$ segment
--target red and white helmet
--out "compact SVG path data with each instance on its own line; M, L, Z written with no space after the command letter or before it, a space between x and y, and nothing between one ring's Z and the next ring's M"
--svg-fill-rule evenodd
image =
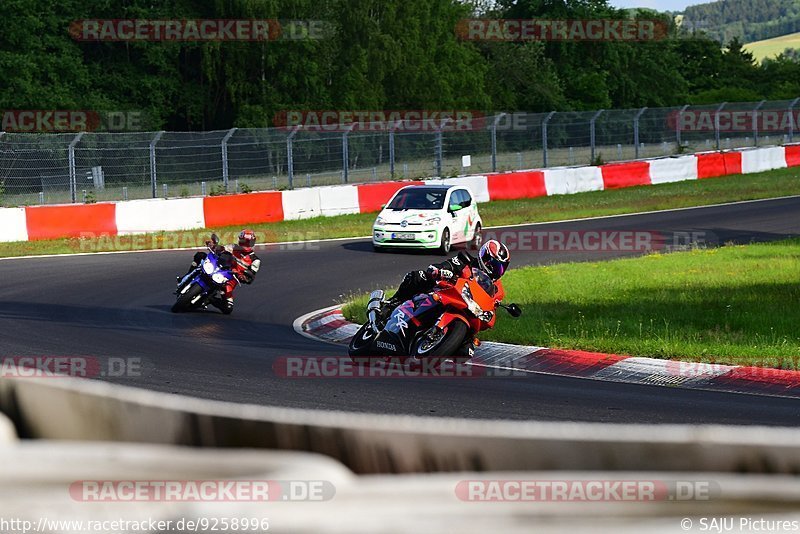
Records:
M478 259L481 269L491 276L495 281L500 279L509 266L510 260L510 253L506 245L496 240L492 239L483 244L478 255Z
M252 230L248 229L240 231L238 245L249 252L251 251L256 243L257 236Z

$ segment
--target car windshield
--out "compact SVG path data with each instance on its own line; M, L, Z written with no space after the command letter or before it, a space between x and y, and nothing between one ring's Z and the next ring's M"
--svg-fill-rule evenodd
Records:
M446 190L442 189L426 188L409 188L400 191L387 207L387 209L396 210L418 209L423 210L437 210L443 207L446 194Z
M496 288L494 282L488 274L483 271L479 269L474 268L472 269L473 277L475 280L488 295L494 296L496 292Z

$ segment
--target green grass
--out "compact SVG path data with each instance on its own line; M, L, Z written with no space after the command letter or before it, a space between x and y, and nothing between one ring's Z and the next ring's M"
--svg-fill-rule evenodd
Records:
M480 336L485 340L651 357L797 369L800 352L800 238L777 242L663 254L595 263L575 263L513 269L503 278L509 302L519 302L525 313L515 320L501 311L495 329ZM361 297L344 309L346 317L362 321L366 297Z
M494 226L622 214L643 211L659 210L800 194L800 168L796 167L761 173L649 186L507 201L497 201L480 205L480 210L485 226ZM0 243L0 257L46 254L56 254L201 246L211 231L216 231L224 241L230 242L242 227L232 227L161 233L137 236L59 239L17 243ZM370 234L375 215L370 213L251 225L260 235L260 242L277 242L363 236Z
M761 61L766 58L770 58L775 57L789 48L800 48L800 32L749 43L744 45L745 50L751 52L757 61Z

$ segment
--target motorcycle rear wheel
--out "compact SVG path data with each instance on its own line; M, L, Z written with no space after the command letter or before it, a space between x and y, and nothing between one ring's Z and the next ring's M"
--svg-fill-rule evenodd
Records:
M363 366L368 366L370 363L370 356L374 351L373 346L373 342L376 334L372 330L370 323L364 323L351 339L348 348L348 353L353 363Z
M177 313L190 310L194 306L193 302L196 297L200 296L203 290L198 284L192 284L186 292L179 294L176 301L170 310L174 313Z

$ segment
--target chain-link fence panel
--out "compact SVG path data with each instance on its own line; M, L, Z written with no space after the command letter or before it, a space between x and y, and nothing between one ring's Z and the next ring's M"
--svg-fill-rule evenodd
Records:
M705 151L797 142L800 131L800 98L790 100L614 110L538 113L505 113L459 121L447 119L435 124L428 121L405 121L386 124L355 124L349 132L346 125L330 131L298 128L240 129L206 132L68 133L0 133L0 195L3 205L17 205L221 194L252 190L281 189L396 179L410 179L619 161Z
M135 199L148 198L152 197L150 154L149 146L153 137L153 133L86 133L74 145L76 186L78 193L77 200L90 199L100 200Z
M436 175L437 168L436 161L437 156L436 143L436 133L427 131L421 132L410 132L399 129L394 133L395 161L395 178L400 179L422 179Z
M69 146L76 138L78 134L53 134L5 133L0 138L0 200L4 205L11 206L50 203L63 203L72 201L72 194L69 151Z
M288 132L283 129L237 129L231 136L227 142L227 159L229 179L229 191L277 189L289 188L289 172L287 142Z

